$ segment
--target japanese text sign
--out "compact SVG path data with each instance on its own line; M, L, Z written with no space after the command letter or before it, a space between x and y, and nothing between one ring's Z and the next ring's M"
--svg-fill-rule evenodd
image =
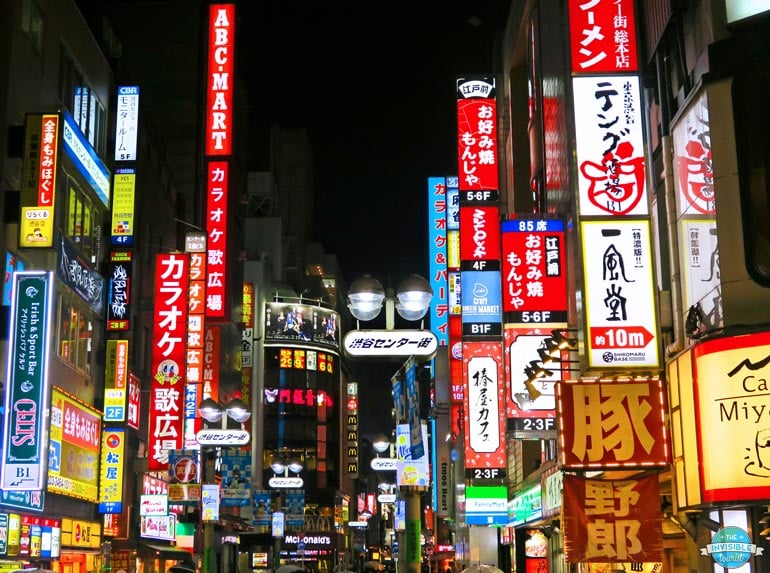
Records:
M698 98L690 104L683 115L679 117L672 131L674 154L675 175L673 179L676 192L677 215L709 216L713 218L716 212L713 163L709 111L708 92L702 91Z
M460 207L460 257L462 261L499 261L501 252L500 235L500 211L498 206L473 205Z
M434 294L431 301L430 314L430 321L431 329L438 339L441 346L448 346L448 278L447 255L447 190L446 179L442 177L430 177L428 181L428 232L430 281Z
M126 418L126 403L128 392L128 370L129 340L107 340L106 345L106 356L104 402L104 422L123 422Z
M131 246L134 242L135 193L136 189L136 170L132 168L117 168L113 180L112 214L111 221L111 244L118 246Z
M510 322L521 323L567 322L567 278L564 222L560 220L540 220L516 219L504 221L502 225L502 248L503 312L512 314L505 316Z
M573 78L573 88L579 197L579 211L581 216L604 216L647 215L649 211L647 194L641 96L638 76L596 76Z
M658 379L607 382L583 381L563 381L556 385L557 415L561 462L564 469L595 469L633 467L664 467L670 459L665 421L665 402L662 382Z
M152 376L149 423L148 467L150 471L167 469L169 450L182 449L185 377L186 335L188 304L188 256L180 253L167 254L163 253L156 256L154 325L152 355Z
M99 464L99 454L101 442L101 413L58 388L54 387L52 391L48 475L48 491L94 502L98 502L98 492L99 476L97 472Z
M474 191L472 198L492 201L498 198L498 192L497 127L495 90L495 78L457 78L457 127L459 182L459 191Z
M133 256L131 251L122 251L118 252L112 251L110 255L110 261L108 267L107 319L107 331L126 331L130 329L131 305L131 284L133 273Z
M547 374L530 383L541 393L533 400L526 385L529 378L525 372L525 368L529 367L531 361L539 359L538 349L544 347L544 341L551 337L550 330L537 328L537 325L515 327L507 323L504 329L505 365L508 382L506 386L508 391L507 412L507 417L537 417L546 416L553 417L555 405L555 386L563 377L558 365L546 367L552 374Z
M139 108L140 86L118 86L117 91L115 137L115 161L137 161L137 150L139 115Z
M228 161L210 161L207 167L207 209L206 216L207 244L207 261L206 306L205 314L207 318L226 319L228 310L227 299L227 243L229 167Z
M4 439L1 490L44 490L46 461L49 457L47 436L44 430L49 408L48 378L54 282L53 273L24 271L13 273L13 283L9 343L9 356L6 373L7 387L5 392Z
M638 70L636 26L633 0L569 0L568 6L569 14L572 73L631 72Z
M123 507L122 499L123 495L125 459L125 428L105 428L102 434L102 445L100 471L99 496L99 513L106 514L117 514L122 513Z
M505 387L503 373L503 362L502 343L498 341L480 341L478 342L463 342L462 348L463 360L464 413L465 441L465 468L506 468L505 425Z
M617 480L594 480L572 475L563 475L563 525L565 558L568 563L615 562L660 562L663 557L663 545L660 503L659 478L655 473L639 479Z
M205 119L206 155L230 155L232 147L232 112L234 84L235 30L236 25L235 14L235 4L211 4L209 8L208 39L208 66L206 78L206 115Z
M581 222L581 235L585 282L585 306L588 323L587 350L589 365L604 368L658 367L659 361L655 304L655 287L653 276L649 221L618 219L604 222L597 221Z

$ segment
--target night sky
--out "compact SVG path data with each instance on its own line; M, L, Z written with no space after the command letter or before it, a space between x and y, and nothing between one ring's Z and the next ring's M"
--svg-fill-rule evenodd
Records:
M428 278L426 187L428 177L456 174L456 115L455 76L490 71L494 35L504 29L508 3L500 0L460 3L432 1L394 2L375 4L313 3L303 11L290 2L266 7L251 2L239 9L245 22L253 22L258 26L248 53L250 67L261 71L253 76L254 112L263 128L271 122L309 129L316 174L316 238L328 252L337 254L347 285L367 272L396 288L400 280L415 272ZM355 368L361 392L359 420L362 437L390 430L391 378L401 364L393 361Z

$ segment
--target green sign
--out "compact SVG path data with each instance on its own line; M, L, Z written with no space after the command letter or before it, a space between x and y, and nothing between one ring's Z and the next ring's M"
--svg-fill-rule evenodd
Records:
M421 545L420 541L421 533L420 519L414 520L408 519L405 521L406 561L408 563L421 563Z
M45 487L46 463L48 459L47 436L42 425L49 409L48 391L45 385L47 376L52 287L53 278L50 272L15 272L10 325L11 329L9 345L11 355L9 364L4 433L4 448L0 489L13 491L24 490L40 490Z

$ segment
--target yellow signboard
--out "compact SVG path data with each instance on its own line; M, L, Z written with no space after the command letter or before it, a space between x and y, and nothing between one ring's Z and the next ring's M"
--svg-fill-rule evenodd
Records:
M45 248L49 248L53 246L53 232L54 228L53 211L52 207L26 206L21 208L19 247Z
M61 532L61 546L63 547L99 548L101 543L101 525L97 522L92 522L67 518L63 518Z

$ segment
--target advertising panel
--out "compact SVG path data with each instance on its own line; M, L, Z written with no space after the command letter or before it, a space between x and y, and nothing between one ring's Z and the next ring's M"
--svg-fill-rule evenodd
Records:
M7 491L20 490L44 490L48 456L47 419L49 415L49 361L53 306L54 277L51 272L25 271L13 274L12 304L10 309L9 358L7 365L6 378L4 429L4 443L1 472L0 489Z
M136 170L132 168L119 168L115 170L113 185L113 199L111 225L111 245L125 247L134 245L134 211L136 184Z
M292 341L295 346L319 347L339 354L340 341L339 334L339 313L324 307L293 303L269 302L265 304L265 326L264 330L265 346L287 346L287 341Z
M125 428L105 428L102 432L102 441L99 488L99 503L98 508L100 514L118 514L123 512L123 496L125 460Z
M117 90L115 138L115 161L137 161L137 150L139 115L139 108L140 86L118 86Z
M129 251L111 251L107 274L108 282L107 305L107 331L126 331L130 329L131 305L131 284L133 273L133 253Z
M572 73L617 73L638 71L638 64L636 26L633 0L600 0L593 2L585 2L581 0L570 0L568 4Z
M585 282L585 305L588 324L586 342L589 365L605 370L615 368L626 370L637 367L659 367L659 358L655 302L656 288L653 277L652 248L648 221L640 220L619 219L602 221L581 222L581 235Z
M555 414L555 386L562 378L562 372L558 365L547 367L549 374L528 383L529 377L525 372L531 361L541 360L538 350L543 347L545 340L551 337L551 329L556 328L555 325L535 325L519 328L506 324L504 330L504 345L507 386L507 417L512 418L533 418L540 417L553 418ZM515 424L515 431L555 429L555 424L544 422L545 426L540 427L534 422ZM538 392L530 392L531 388L535 388Z
M105 288L105 279L79 252L64 235L61 235L57 247L58 264L56 266L56 276L82 298L97 314L102 315L105 303L104 296Z
M350 478L354 479L358 477L359 467L359 447L358 424L358 383L349 381L346 386L345 417L345 463L346 473Z
M234 83L234 61L236 20L235 15L235 4L211 4L209 8L208 35L208 63L205 83L206 89L205 132L206 137L205 148L206 155L213 156L230 155L232 146L232 114Z
M64 145L64 150L82 176L96 194L106 208L110 208L110 173L98 155L83 134L69 112L65 110L63 114L63 120L62 138Z
M563 381L556 385L557 415L561 464L564 469L648 468L667 466L670 460L666 422L665 393L661 379L654 379L598 382L594 381Z
M410 431L410 454L412 459L421 459L425 454L425 443L422 435L420 417L420 398L415 365L413 359L408 359L404 367L404 383L407 408L407 418Z
M105 386L104 403L104 422L123 422L126 418L126 402L128 391L128 372L129 340L107 340L106 346Z
M51 401L51 412L48 477L47 488L49 492L70 496L96 503L98 499L99 474L98 474L101 437L101 425L102 413L59 388L53 386Z
M574 475L563 475L563 504L562 523L565 559L569 563L661 562L663 558L663 542L660 503L659 478L655 473L638 479L616 480L596 480ZM605 531L623 531L622 535L600 536L595 533L599 528Z
M167 470L169 450L182 449L185 376L188 280L188 256L180 253L163 253L156 255L154 323L152 354L148 448L148 470L153 471Z
M506 474L505 409L505 390L502 345L501 341L487 341L471 342L463 341L463 356L464 422L465 432L465 460L466 476L475 479L503 479Z
M458 172L458 186L462 199L468 199L470 194L476 200L496 201L499 197L499 193L496 135L497 137L495 79L491 77L461 78L456 79L457 114Z
M551 219L544 220L517 219L502 221L502 251L503 309L507 322L530 324L534 323L567 322L567 278L565 232L564 221Z
M26 117L24 159L21 201L22 206L20 224L19 247L41 247L50 248L53 244L53 232L56 183L58 168L59 114L31 114Z
M461 261L499 261L501 253L500 228L500 211L498 205L483 205L474 204L460 207L460 255Z
M227 267L229 182L229 163L225 161L211 161L207 163L206 180L206 220L207 242L207 259L205 313L207 318L227 320L229 316L229 308L227 296L229 292L227 283L228 271Z
M395 448L397 459L397 483L399 487L404 486L413 486L428 487L430 483L429 458L429 453L426 449L423 456L416 458L412 457L411 438L411 433L409 424L397 424L396 431L396 441ZM428 444L427 428L427 424L421 424L421 430L423 443Z
M446 179L442 177L430 177L428 181L428 220L429 270L430 282L434 295L431 301L430 312L430 323L431 331L436 335L440 346L448 346L448 315L447 298L448 294L447 243L447 222L448 212Z
M642 112L644 108L641 99L638 76L596 76L573 78L574 115L575 125L580 217L593 216L616 217L649 215L647 191Z
M206 241L205 234L195 237L198 240L193 240L192 234L188 233L186 237L186 250L189 254L189 282L187 335L186 342L187 350L186 371L187 375L185 396L184 425L184 443L186 448L197 448L196 434L203 426L202 421L197 411L197 406L203 398L203 390L205 355L205 343L204 339L206 331L205 308L206 284Z
M472 525L502 526L508 524L507 491L507 486L468 486L465 488L466 524Z
M495 271L462 271L461 280L463 286L461 290L462 310L462 336L502 336L502 322L501 279L500 270Z
M770 423L767 416L767 381L770 377L770 334L766 332L705 341L693 349L692 371L694 384L696 430L695 434L700 460L699 467L703 503L719 503L724 501L752 503L770 496Z

